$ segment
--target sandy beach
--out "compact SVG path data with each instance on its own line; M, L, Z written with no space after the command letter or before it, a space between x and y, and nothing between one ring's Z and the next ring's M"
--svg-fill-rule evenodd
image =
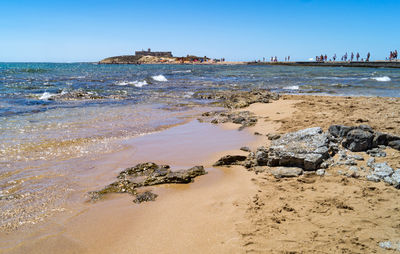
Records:
M252 151L261 145L268 147L272 142L264 135L285 133L311 127L322 127L325 131L332 124L358 125L367 124L376 130L400 135L400 100L395 98L283 95L279 100L268 103L255 103L246 108L232 111L249 111L257 116L258 123L239 132L237 124L229 123L218 125L194 121L154 134L127 141L134 151L129 149L108 156L94 163L94 167L105 172L99 186L111 181L118 171L107 171L108 168L124 168L140 162L152 161L170 165L177 168L186 168L196 165L203 165L209 173L195 179L194 183L183 185L170 184L146 188L159 195L156 201L136 205L129 194L109 194L105 199L95 203L89 202L84 210L72 216L61 214L42 226L39 230L25 231L23 235L19 232L18 241L12 233L2 234L3 244L8 241L15 241L13 248L3 248L5 253L195 253L374 253L388 252L378 246L381 241L400 241L400 219L398 190L382 182L377 183L345 175L340 172L349 169L346 165L329 168L324 176L317 176L315 172L292 178L275 178L267 166L256 172L247 170L244 166L213 167L214 162L224 155L248 155L239 147L248 146ZM387 162L393 169L400 168L400 152L391 148L386 148L387 157L375 158L379 162ZM357 162L358 166L365 166L365 160ZM368 158L364 152L354 153ZM135 158L130 157L135 150Z

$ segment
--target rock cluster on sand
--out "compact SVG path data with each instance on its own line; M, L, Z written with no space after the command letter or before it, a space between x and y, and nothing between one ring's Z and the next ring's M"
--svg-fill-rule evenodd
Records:
M233 112L219 111L212 111L210 112L206 112L202 114L202 118L199 118L199 121L204 122L210 122L214 124L225 123L229 122L241 125L238 130L241 130L246 127L254 126L257 122L258 120L256 116L248 111Z
M279 100L279 95L263 89L256 89L251 91L233 91L229 90L225 91L214 91L198 92L193 95L194 98L203 99L207 99L215 101L215 104L224 107L232 109L239 108L243 108L248 106L254 103L268 103L272 100Z
M186 170L172 171L170 170L170 166L166 165L158 165L151 162L146 163L142 163L130 168L128 168L123 171L117 176L118 180L112 183L101 190L90 192L91 198L93 200L98 200L104 195L110 193L128 193L137 197L133 202L139 203L145 201L153 201L158 196L150 192L139 193L138 189L142 187L162 184L175 183L191 183L195 177L206 174L203 166L196 166Z
M362 125L353 127L338 125L331 125L326 133L319 127L305 129L285 134L278 138L273 140L269 148L264 147L260 147L254 152L250 152L247 157L240 155L230 155L222 157L214 166L233 165L242 165L257 172L267 169L265 166L272 167L269 172L277 178L290 177L298 176L308 171L315 171L316 174L322 176L326 174L326 169L338 165L350 166L347 173L340 172L338 173L357 178L363 175L367 180L379 182L383 181L397 188L400 188L400 169L394 170L385 162L381 163L375 163L374 157L386 157L385 149L388 146L394 149L398 148L396 144L400 141L400 137L391 134L376 132L368 125ZM364 152L372 157L367 161L367 165L370 169L369 173L362 166L359 170L357 161L364 161L363 156L357 154L347 155L348 150L355 152ZM339 155L336 163L334 158L335 154Z
M218 106L219 106L231 109L243 108L255 103L267 103L273 100L279 99L279 95L262 89L258 89L250 91L216 91L198 92L193 95L194 98L212 100ZM246 127L253 126L257 123L258 119L254 114L248 111L221 111L212 111L203 113L201 118L197 119L202 122L210 122L214 124L225 123L229 122L241 125L240 130Z

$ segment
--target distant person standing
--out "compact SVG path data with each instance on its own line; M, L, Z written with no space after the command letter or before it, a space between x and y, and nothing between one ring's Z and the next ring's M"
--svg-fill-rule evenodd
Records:
M336 52L333 57L333 61L337 60L336 59Z
M353 61L354 57L354 53L352 51L351 56L351 61Z
M290 61L290 56L288 56L288 61Z
M370 58L370 52L368 52L367 55L366 62L369 62Z
M356 57L357 61L359 61L360 55L357 51Z

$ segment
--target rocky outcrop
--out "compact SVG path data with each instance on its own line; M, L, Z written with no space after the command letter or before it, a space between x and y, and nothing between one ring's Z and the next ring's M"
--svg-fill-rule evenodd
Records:
M272 168L271 171L272 175L276 178L277 178L296 177L301 175L303 172L304 171L300 168L296 167L275 167L277 168Z
M354 152L366 151L379 146L389 146L395 149L400 150L400 137L391 134L376 132L368 125L362 125L355 127L346 126L340 125L331 125L328 130L330 134L338 139L344 147Z
M249 91L214 91L198 92L193 95L194 98L203 99L213 100L215 103L217 105L228 108L243 108L248 106L254 103L268 103L272 100L276 100L279 99L279 95L275 93L269 92L271 91L260 89Z
M246 127L254 126L257 122L258 120L256 116L248 111L233 112L219 111L210 111L212 112L207 112L203 113L201 118L198 119L199 121L204 122L210 122L214 124L225 123L229 122L241 125L238 130L241 130Z
M226 155L219 159L213 166L217 166L232 165L241 165L241 162L245 161L247 158L246 156L238 155Z
M375 157L386 157L386 145L396 149L393 144L400 140L396 135L375 132L369 125L351 126L332 125L326 133L319 127L310 128L285 134L277 137L273 139L269 148L263 146L259 147L253 152L246 149L242 149L249 152L248 156L225 156L215 163L214 166L229 165L242 165L256 173L263 172L269 169L270 173L277 178L294 177L303 174L303 171L315 171L315 174L322 176L329 174L328 169L334 166L341 166L341 170L338 170L338 174L356 178L362 178L371 181L378 182L382 181L395 187L400 189L400 169L394 170L386 163L375 163ZM370 169L369 171L357 163L364 161L364 156L357 154L348 154L349 150L353 152L364 152L370 156L366 164ZM335 153L339 156L334 157Z
M202 166L196 166L186 170L171 171L169 165L158 165L151 162L142 163L130 168L128 168L123 171L117 176L118 180L112 183L99 191L89 192L93 201L99 199L104 195L110 193L128 193L136 196L138 193L138 188L162 184L175 183L191 183L195 177L206 174L206 172ZM138 201L145 198L150 198L155 199L155 196L150 197L147 193L145 196L139 197Z
M299 167L305 170L317 170L323 161L329 158L330 144L329 135L323 132L322 128L316 127L285 134L280 138L273 141L271 146L268 151L268 166L280 166Z
M106 58L100 61L99 60L99 64L138 64L140 63L139 60L141 57L142 56L127 55L123 55L125 56L117 56Z

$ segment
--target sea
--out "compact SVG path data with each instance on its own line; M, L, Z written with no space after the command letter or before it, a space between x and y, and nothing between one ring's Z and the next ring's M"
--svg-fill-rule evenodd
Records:
M81 174L79 167L72 167L74 160L94 160L104 154L124 149L123 140L158 132L170 127L184 123L201 112L209 103L193 97L196 92L216 90L250 90L256 88L268 89L274 92L288 94L305 94L339 96L371 96L400 97L400 71L395 69L281 66L221 65L101 65L93 63L0 63L0 231L16 230L21 227L38 223L55 214L64 211L65 202L73 197L79 181L75 176Z

